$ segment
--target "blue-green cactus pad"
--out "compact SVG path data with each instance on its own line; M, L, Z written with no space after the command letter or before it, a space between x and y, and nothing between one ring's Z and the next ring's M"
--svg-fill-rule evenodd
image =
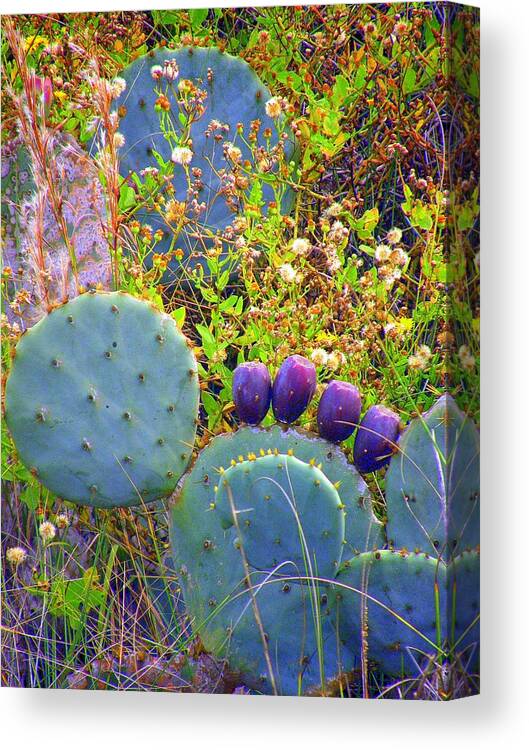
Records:
M46 487L61 497L75 502L102 507L134 505L155 500L171 493L190 460L195 435L199 393L197 364L191 347L172 319L148 303L121 292L83 295L54 310L23 335L18 344L6 389L6 420L21 459Z
M448 594L451 602L449 615L450 643L454 644L454 654L458 656L462 666L469 671L475 667L479 659L480 627L479 623L480 607L480 562L479 551L473 550L464 552L450 563L448 567Z
M463 414L449 395L443 395L428 412L412 421L400 439L398 453L392 458L386 481L387 533L389 543L398 548L405 548L411 551L420 550L440 556L446 561L465 550L479 545L479 434L472 420Z
M179 69L178 81L188 79L207 93L205 114L190 127L194 155L189 168L201 168L204 188L199 194L198 200L207 204L207 213L199 218L198 225L214 232L224 229L234 218L233 211L219 192L221 182L218 171L230 167L224 157L222 143L215 140L216 132L207 138L205 131L213 119L229 126L229 131L223 134L223 141L229 141L241 149L243 161L247 159L253 162L249 148L237 133L237 124L242 123L246 140L252 120L260 120L262 124L258 145L266 146L261 132L268 127L272 130L270 148L277 144L278 138L275 121L266 114L265 105L272 95L247 63L240 58L222 52L217 48L186 47L176 51L161 49L138 58L120 74L127 82L127 88L115 104L127 113L121 118L120 129L127 141L121 157L121 171L124 177L131 171L139 172L149 166L158 166L152 150L161 154L165 160L169 160L171 153L170 145L161 132L159 115L154 108L156 99L155 86L165 90L163 81L157 83L152 79L151 68L170 59L175 59ZM197 226L194 221L189 231L184 227L177 244L185 253L182 265L191 269L211 241L196 237ZM174 199L185 202L188 188L185 172L181 166L176 166L173 183L175 190ZM158 214L144 212L136 215L156 229L169 230ZM295 146L291 132L284 148L287 161L293 157ZM171 244L169 235L156 246L156 252L166 252ZM180 267L173 262L167 275L168 284L179 272ZM263 190L263 201L274 200L273 190L265 184ZM174 96L169 88L167 95L175 107Z
M294 456L272 454L235 464L220 475L214 511L223 529L230 529L236 522L239 527L238 539L244 550L249 566L257 570L272 570L287 563L290 574L307 575L311 573L327 578L334 575L342 556L345 530L344 511L336 488L316 466L302 462Z
M350 658L338 641L326 606L327 590L325 586L305 583L289 579L277 579L265 573L254 572L251 579L252 590L264 633L277 693L283 695L298 695L319 687L339 674ZM262 635L256 620L250 595L246 586L240 586L226 602L212 613L208 643L211 649L226 656L232 671L240 673L246 684L262 693L273 693L273 685L266 659Z
M340 623L341 638L346 648L356 655L355 667L359 667L362 650L362 632L367 646L367 658L377 664L387 674L417 674L428 659L438 657L437 645L441 646L448 637L446 567L443 563L422 553L410 554L400 551L385 550L358 555L343 565L337 577L336 596L336 616Z

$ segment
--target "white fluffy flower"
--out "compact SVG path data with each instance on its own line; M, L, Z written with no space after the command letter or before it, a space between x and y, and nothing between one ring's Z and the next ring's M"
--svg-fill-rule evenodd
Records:
M402 237L402 229L394 227L388 231L386 237L387 242L391 245L396 245L401 241Z
M328 358L327 365L330 370L334 371L338 370L341 366L345 364L345 357L343 353L338 351L334 351L329 354Z
M459 348L458 355L462 366L465 370L469 371L473 370L475 366L475 358L467 345L463 345Z
M188 165L191 161L193 157L193 153L190 148L184 147L175 147L172 152L171 156L171 160L175 163L181 165Z
M282 108L282 100L278 97L273 97L265 103L265 110L267 115L272 118L277 118L281 114Z
M431 348L426 345L421 345L417 350L415 354L411 355L408 359L408 364L412 369L423 370L427 367L432 356Z
M113 98L117 98L126 90L127 82L122 77L117 77L112 80L110 88Z
M242 158L242 153L240 149L231 143L227 142L224 145L225 149L225 153L227 158L234 163L239 163Z
M159 65L155 65L150 68L151 77L155 80L160 80L163 76L163 68Z
M391 260L398 265L402 267L406 266L409 260L409 255L401 248L399 247L394 249L391 255Z
M6 560L11 566L16 567L25 561L27 554L23 548L19 547L13 547L6 550Z
M325 350L321 348L317 348L312 351L310 358L316 366L323 366L327 364L328 358L328 354Z
M56 533L56 528L52 522L48 521L43 521L40 525L39 529L39 533L43 541L46 543L50 541L55 537Z
M278 272L282 279L287 283L292 283L296 281L298 277L297 273L290 263L285 263L278 268Z
M175 59L165 60L162 75L169 81L175 81L179 74L179 69ZM152 69L151 72L152 75Z
M385 244L381 244L376 247L375 253L375 260L380 263L386 262L390 258L391 252L391 248Z
M292 251L297 255L306 255L310 248L310 242L305 238L298 238L293 241L292 246Z
M123 134L119 132L115 132L113 138L114 145L116 149L122 148L125 144L125 138Z

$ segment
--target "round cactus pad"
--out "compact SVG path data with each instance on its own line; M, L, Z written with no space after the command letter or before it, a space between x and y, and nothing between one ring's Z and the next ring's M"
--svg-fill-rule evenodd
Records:
M198 195L198 201L206 203L206 210L198 220L201 237L197 237L197 226L195 222L183 227L179 239L179 246L184 252L183 266L192 268L203 255L204 247L212 244L207 235L221 231L232 222L235 215L222 193L221 171L231 169L223 154L223 142L231 142L241 150L242 160L254 160L247 144L252 122L258 120L263 124L257 143L264 148L267 144L261 132L268 127L271 131L270 149L279 142L276 122L266 114L265 105L272 95L244 60L222 52L217 48L188 47L175 50L160 49L138 58L121 73L128 86L116 103L123 114L119 128L127 140L121 158L121 171L125 178L131 170L138 173L147 167L159 167L155 151L168 161L171 155L171 147L161 131L159 114L155 109L156 89L165 91L171 103L173 118L177 122L177 106L174 93L178 81L189 80L206 93L204 114L190 126L193 156L189 169L200 169L203 186ZM157 212L141 211L136 216L149 223L154 229L162 229L167 234L157 246L157 252L167 252L173 237ZM179 69L178 79L170 89L163 81L152 80L151 69L155 66L163 66L164 62L174 59ZM183 166L176 166L173 183L175 200L187 201L189 185ZM222 141L217 141L218 131L209 134L208 129L212 120L229 127L227 131L222 130ZM293 157L295 148L293 134L289 131L289 138L284 146L287 160ZM166 275L168 284L181 270L181 266L172 262ZM273 190L266 183L263 188L263 202L276 200ZM289 189L283 203L288 204L294 194ZM244 138L237 133L238 123L243 124Z
M120 292L85 294L57 308L25 334L18 343L6 390L6 420L21 459L43 485L59 496L78 503L101 507L128 506L152 501L171 493L190 460L195 435L199 393L197 366L191 347L172 319L146 302Z

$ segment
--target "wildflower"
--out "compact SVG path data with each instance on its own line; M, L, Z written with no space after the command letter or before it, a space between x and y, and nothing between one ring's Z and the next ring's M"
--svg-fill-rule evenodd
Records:
M422 345L418 348L417 353L418 355L427 361L431 360L432 354L430 347L426 345Z
M402 229L394 227L388 231L386 237L386 241L391 245L397 245L401 241L402 237Z
M221 363L225 361L227 356L225 349L216 349L213 353L209 361L213 364Z
M467 345L463 345L459 348L458 355L462 366L465 370L469 371L473 370L475 366L475 358Z
M68 515L64 513L60 514L58 514L55 519L56 524L59 529L63 529L67 528L70 524L70 520Z
M45 521L40 524L39 533L44 543L48 543L55 537L56 533L56 527L49 521Z
M335 202L324 210L322 216L325 218L332 218L337 216L342 210L342 206L339 202Z
M179 69L175 59L165 60L162 75L169 81L175 81L179 74ZM152 75L152 69L151 72Z
M281 265L278 270L279 274L283 280L287 283L292 283L296 281L297 277L297 273L290 263L286 263Z
M228 159L235 163L239 163L242 158L242 153L240 149L231 143L228 142L224 144L225 154Z
M156 177L159 173L159 172L158 168L154 167L147 167L141 170L140 171L140 176L144 177L149 176L151 176Z
M292 246L292 251L297 255L306 255L310 249L310 243L308 239L302 238L298 238L293 241Z
M159 65L155 65L150 68L151 77L155 80L160 80L163 76L163 68Z
M334 371L338 370L341 366L345 364L345 357L343 353L338 351L334 351L329 354L328 358L327 365L330 370Z
M164 110L165 111L169 111L171 107L170 103L168 99L165 95L162 94L156 99L155 104L155 108Z
M333 244L339 245L347 239L349 235L349 230L345 227L341 221L337 220L333 223L327 239Z
M15 568L19 565L24 562L27 556L26 552L23 548L19 547L13 547L6 550L6 559L9 564Z
M316 366L322 366L326 365L328 358L328 354L325 350L321 348L317 348L312 351L310 358Z
M166 220L170 223L178 223L182 218L185 212L185 208L186 206L185 202L175 201L177 200L172 200L167 203L165 216Z
M408 25L404 22L401 21L394 25L393 32L396 36L400 36L404 34L405 34L408 29Z
M172 152L171 159L174 163L182 165L188 165L191 161L193 157L193 153L190 148L184 147L175 147Z
M380 263L388 261L390 257L391 253L391 248L387 245L381 244L376 247L375 253L375 260Z
M272 118L276 118L280 115L283 108L282 104L282 100L278 97L273 97L265 103L265 110L267 115Z
M409 262L409 258L408 254L401 248L395 248L391 254L391 261L397 265L403 267Z
M125 138L123 134L119 132L115 132L113 136L113 142L116 149L122 148L125 144Z
M115 77L111 83L110 88L111 93L113 98L117 98L126 90L127 83L124 78L119 77Z

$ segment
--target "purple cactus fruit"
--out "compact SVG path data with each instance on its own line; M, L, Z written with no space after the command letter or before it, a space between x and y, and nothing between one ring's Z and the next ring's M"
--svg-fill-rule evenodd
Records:
M266 366L259 362L247 362L239 365L235 370L233 376L232 390L235 407L240 420L249 424L257 425L264 419L270 405L272 389L270 375Z
M389 409L381 405L376 405L369 408L359 425L354 445L353 458L356 468L362 473L374 472L389 463L399 435L400 417Z
M310 402L316 390L316 369L312 362L299 355L293 355L284 360L274 380L272 395L272 406L275 417L278 421L289 424L297 420L305 410Z
M327 386L321 397L318 409L317 420L319 432L322 437L332 442L338 443L350 437L358 425L361 408L361 399L359 391L354 385L343 381L333 380Z

